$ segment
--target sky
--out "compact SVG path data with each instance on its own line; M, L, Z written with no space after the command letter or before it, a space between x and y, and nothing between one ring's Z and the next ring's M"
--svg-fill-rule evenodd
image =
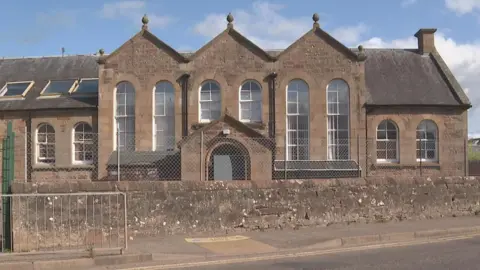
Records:
M230 11L235 19L234 24L236 29L264 49L284 49L312 27L312 13L317 12L320 16L320 26L347 46L356 47L360 44L367 48L417 48L417 42L414 33L421 28L438 28L435 38L436 47L467 93L473 105L469 112L469 136L480 136L480 0L369 0L365 1L345 0L229 0L141 0L111 1L89 0L75 1L41 0L2 0L2 16L4 23L0 25L0 57L19 57L60 55L62 46L67 54L92 54L103 48L106 53L112 52L140 30L142 15L147 14L150 20L148 29L169 45L180 51L195 51L226 28L226 16Z

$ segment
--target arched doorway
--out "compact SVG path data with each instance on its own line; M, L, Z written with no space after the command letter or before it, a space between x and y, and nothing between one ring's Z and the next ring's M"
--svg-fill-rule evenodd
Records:
M230 143L224 143L215 147L211 152L208 158L207 169L208 180L250 180L250 158L247 150L242 145L240 146Z

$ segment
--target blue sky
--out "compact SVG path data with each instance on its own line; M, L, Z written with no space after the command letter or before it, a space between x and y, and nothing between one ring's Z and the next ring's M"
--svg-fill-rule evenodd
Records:
M225 17L230 11L235 16L235 28L265 49L283 49L311 28L313 12L320 13L320 26L350 47L363 44L367 47L416 47L416 41L413 35L419 28L426 27L438 28L436 35L436 46L468 94L475 107L470 112L470 134L480 134L480 112L477 108L480 100L480 0L369 0L365 1L343 0L268 0L264 1L250 0L227 1L223 0L153 0L113 1L85 0L81 1L25 0L5 0L2 4L2 16L4 23L0 25L0 56L11 57L59 55L63 46L68 54L91 54L103 47L108 54L141 29L141 16L146 12L150 18L149 28L158 37L178 50L196 50L226 27Z

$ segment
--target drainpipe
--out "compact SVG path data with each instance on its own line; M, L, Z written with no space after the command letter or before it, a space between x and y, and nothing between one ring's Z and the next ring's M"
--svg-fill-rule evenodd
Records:
M269 134L271 138L275 138L275 102L276 82L277 74L276 72L272 72L269 76L270 77L269 84L270 84L269 91L270 91L269 96L270 96L269 101L269 124L268 122L269 130Z
M25 178L25 182L32 181L32 168L33 170L32 163L32 147L34 150L32 143L33 136L31 127L32 123L32 121L31 112L28 112L28 116L26 126L26 136L25 142L26 146L25 151L25 174L26 180Z
M365 171L364 176L367 177L368 175L368 169L369 163L368 165L369 156L368 158L369 150L368 152L369 144L369 140L370 142L368 135L368 109L369 108L365 107L365 139L366 143L365 156ZM360 166L360 165L361 164L357 165ZM359 162L360 164L360 161Z
M181 79L182 85L182 104L181 102L182 110L182 137L184 137L188 136L188 83L190 76L190 74L186 73L182 75L182 81Z

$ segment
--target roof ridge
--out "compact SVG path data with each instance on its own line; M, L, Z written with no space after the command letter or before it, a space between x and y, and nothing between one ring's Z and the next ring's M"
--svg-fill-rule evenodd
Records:
M40 56L32 56L14 57L0 57L0 60L10 60L27 59L32 59L51 58L59 58L84 56L89 56L94 57L99 55L93 54L73 54L71 55L58 55Z

